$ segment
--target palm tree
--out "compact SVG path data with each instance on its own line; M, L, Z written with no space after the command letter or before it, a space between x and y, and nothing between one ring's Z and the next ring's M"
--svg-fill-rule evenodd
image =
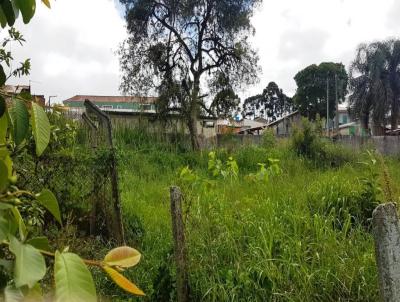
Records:
M384 44L382 47L385 53L387 62L387 80L390 87L388 92L391 99L391 129L393 130L398 128L398 124L400 111L400 52L400 40L391 39L384 42Z
M390 46L392 42L387 41L383 42L377 42L369 44L363 44L358 47L356 58L352 63L350 69L350 86L351 94L349 99L351 111L355 116L360 118L363 129L368 129L369 120L371 115L376 128L384 129L386 117L392 105L396 110L398 102L395 100L393 88L395 83L391 84L390 77L390 63L395 64L395 60L391 56L393 52ZM398 114L398 110L393 112ZM396 82L395 78L392 82Z

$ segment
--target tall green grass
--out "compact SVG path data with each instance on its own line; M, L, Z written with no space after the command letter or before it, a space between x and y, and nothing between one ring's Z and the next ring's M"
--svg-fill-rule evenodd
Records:
M367 158L362 155L353 156L354 160L341 161L339 166L313 164L309 158L300 156L290 149L290 143L283 141L274 146L239 148L232 152L225 150L216 150L217 156L223 161L232 155L238 164L240 171L238 180L212 179L207 170L207 153L183 153L155 147L143 148L124 145L120 151L120 175L124 217L129 241L143 253L143 259L130 276L146 292L148 301L175 301L175 272L172 254L172 236L169 209L169 186L180 183L185 193L184 208L189 256L189 268L191 301L378 301L377 277L372 236L363 221L370 217L358 216L365 205L360 200L365 188L361 178L367 177L365 167L357 162ZM268 156L279 159L283 173L272 177L268 183L250 182L245 176L258 170L257 163L264 162ZM184 186L179 179L178 170L188 165L199 177L212 180L211 186ZM387 162L390 172L398 171L399 161L392 159ZM398 172L392 174L394 194L398 194L399 188L395 185L400 176ZM128 296L119 299L127 301Z

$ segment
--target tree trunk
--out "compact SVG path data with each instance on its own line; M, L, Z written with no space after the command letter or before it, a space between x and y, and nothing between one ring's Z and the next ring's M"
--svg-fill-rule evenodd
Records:
M190 103L190 111L188 117L188 125L191 142L193 150L196 151L200 149L200 145L199 141L197 125L199 110L198 100L200 89L200 78L195 76L192 93Z
M396 97L394 97L392 102L391 117L391 130L397 130L398 126L398 117L399 113L398 98Z
M193 150L196 151L200 149L200 144L198 139L197 122L197 114L193 115L191 114L189 119L188 122L188 127L191 141L192 147Z
M364 112L361 117L361 127L365 130L367 131L369 127L369 112Z

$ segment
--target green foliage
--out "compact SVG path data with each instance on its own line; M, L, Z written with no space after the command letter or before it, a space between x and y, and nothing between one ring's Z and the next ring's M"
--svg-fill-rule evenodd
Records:
M6 301L35 301L42 300L42 288L39 282L45 278L47 268L44 256L54 259L55 288L57 301L96 301L96 292L91 273L88 269L88 265L100 267L105 270L116 284L129 293L141 296L145 294L115 269L133 267L140 261L140 253L130 247L123 247L111 250L103 261L83 260L77 255L66 252L52 252L47 238L37 234L44 234L42 217L44 212L41 208L46 209L61 225L62 219L57 198L50 190L44 189L39 193L35 194L39 186L35 185L28 189L18 180L18 176L29 174L37 176L37 166L29 171L18 170L19 165L14 165L15 160L32 163L32 158L36 159L42 155L49 144L51 135L57 139L56 128L52 129L47 115L43 108L36 103L29 94L23 93L10 95L0 88L0 117L1 121L0 144L0 267L1 285ZM0 22L2 27L6 27L5 18L11 26L15 22L16 14L20 9L24 22L28 23L34 15L36 0L5 0L0 3ZM11 54L4 51L4 47L12 40L23 42L22 36L13 29L9 29L10 38L4 41L0 50L0 63L6 63L9 67L12 60ZM29 73L30 64L24 62L21 67L11 72L11 75L23 75ZM6 79L3 68L0 68L0 87L4 85ZM3 100L10 99L11 107ZM49 7L49 0L44 1ZM35 152L30 153L32 146Z
M380 127L381 133L388 121L387 115L390 115L390 120L392 129L397 129L399 114L400 113L398 100L400 95L399 87L400 83L400 75L399 71L400 63L400 39L389 39L384 41L378 41L368 44L361 44L357 49L355 58L350 67L350 81L351 93L349 100L351 112L355 117L360 118L361 124L365 129L369 129L370 115L372 118L375 126Z
M269 129L264 130L264 131L262 134L262 140L261 145L265 148L272 148L276 147L277 143L277 138L275 134L273 129L267 128Z
M361 226L369 229L371 225L372 212L381 201L382 192L379 183L379 176L376 166L376 161L370 152L368 155L368 161L361 163L365 168L362 176L358 177L354 180L348 181L343 181L337 178L330 179L325 182L319 182L308 191L307 201L312 215L318 214L326 216L333 216L335 219L333 226L347 233L350 227L354 227Z
M265 163L258 163L259 169L259 171L255 174L250 174L248 175L248 179L252 181L264 183L268 183L271 176L281 175L282 171L279 165L279 160L270 158L267 158L267 162Z
M284 116L294 111L295 107L292 99L283 93L283 92L275 82L270 82L261 94L249 97L244 101L243 108L243 115L247 116L258 117L263 117L271 120L275 120Z
M38 250L32 246L28 244L24 244L19 241L13 236L9 235L10 239L9 250L15 255L14 274L14 278L15 286L19 288L26 285L31 288L39 281L43 278L46 272L46 267L44 258Z
M97 301L96 292L91 274L90 273L85 264L79 256L75 254L66 252L62 253L57 251L55 255L55 264L54 271L56 290L56 299L61 302L78 301Z
M183 212L185 220L189 265L190 300L197 301L323 301L376 301L379 297L373 239L364 222L369 220L355 220L351 215L361 215L360 197L363 190L363 183L357 179L367 176L367 170L355 161L330 169L328 164L324 169L317 169L305 159L289 149L287 143L279 141L276 147L266 149L259 146L238 147L232 150L214 150L216 158L224 165L229 157L234 157L239 167L239 176L237 180L228 181L221 176L214 178L208 169L208 153L181 154L170 151L151 149L132 149L126 146L121 152L121 184L124 215L138 215L141 226L145 231L138 244L146 259L130 276L139 279L151 301L175 301L175 273L172 256L166 257L172 244L168 188L172 183L180 185L184 192ZM278 159L282 174L270 177L267 183L256 181L246 181L248 173L256 174L260 169L259 163L267 163L267 158ZM399 161L393 160L388 162L388 167L393 174L394 194L398 197L399 187ZM180 179L182 167L186 167L182 176L188 183ZM212 185L203 185L203 180L212 181ZM360 159L364 155L354 154Z
M156 89L159 94L157 108L160 117L164 119L170 114L180 115L190 132L192 145L195 150L200 149L197 134L197 121L201 113L216 111L224 115L237 105L234 88L255 82L258 70L258 57L250 45L248 35L252 33L251 16L260 0L231 1L225 0L207 2L201 1L164 1L156 2L149 0L119 0L127 9L126 18L129 37L120 48L120 60L123 73L121 89L126 93L134 95L145 94L152 89ZM206 98L202 96L203 87L213 88L216 82L218 87L210 97L216 96L213 108L209 108Z
M229 157L225 163L225 164L219 159L216 157L216 153L214 152L210 152L209 154L208 169L212 175L213 177L217 177L221 176L225 179L229 178L231 180L236 179L238 178L239 168L236 161L232 158L234 157Z
M40 156L44 151L49 143L50 139L50 124L46 114L43 108L39 105L33 102L32 105L32 110L31 121L33 136L35 140L36 152L37 156Z
M327 98L327 81L329 81L329 118L333 118L335 111L335 103L336 83L340 103L342 103L347 91L348 76L344 65L340 63L325 62L318 65L313 64L298 72L295 77L297 88L296 93L294 97L294 101L302 115L307 117L312 120L316 119L318 114L321 117L326 118Z
M13 135L15 143L18 147L27 137L29 126L29 114L24 100L13 98L13 105L10 112L13 128Z
M291 140L293 150L299 155L311 160L316 165L322 167L336 167L353 160L354 155L350 151L339 145L333 144L332 142L322 138L322 127L319 119L313 123L303 117L301 128L295 128Z
M45 189L40 193L36 195L36 197L37 201L51 213L60 224L62 224L61 220L61 216L58 203L56 198L52 192L48 190Z

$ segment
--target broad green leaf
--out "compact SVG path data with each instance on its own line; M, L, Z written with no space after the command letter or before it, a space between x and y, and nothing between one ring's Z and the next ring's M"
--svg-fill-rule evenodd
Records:
M49 0L42 0L43 3L49 8L51 8L51 5Z
M124 247L119 247L112 250L105 256L104 261L108 266L116 266L126 268L132 267L138 264L140 260L141 256L141 255L137 250L127 246L122 246Z
M55 264L54 271L56 290L56 302L94 302L97 300L96 296L96 292L92 276L85 264L78 255L71 253L61 253L57 251L55 257Z
M7 19L1 6L0 7L0 24L2 28L5 28L7 24Z
M36 153L39 157L43 153L49 143L50 139L50 131L51 127L47 116L45 112L41 106L35 103L32 103L32 130L36 145Z
M58 203L56 198L54 194L50 191L46 189L44 189L41 193L37 194L36 197L37 201L47 209L55 218L62 225L61 216Z
M19 12L20 10L19 8L16 0L12 0L11 2L13 7L15 18L17 20L19 16Z
M10 237L10 251L15 255L14 278L15 284L18 288L22 286L26 285L31 288L39 281L45 276L46 271L46 267L44 258L39 251L32 246L28 244L23 244L14 237Z
M34 15L36 7L36 1L34 0L16 0L16 2L22 14L23 20L23 21L25 24L29 23L29 22Z
M47 237L35 237L37 238L33 238L27 241L26 243L31 245L37 249L40 250L45 251L49 251L51 250L48 239Z
M0 65L0 86L3 86L5 84L6 80L6 75L5 73L2 65Z
M18 226L19 234L22 241L23 241L26 239L27 233L27 229L24 221L17 207L13 207L11 210L11 211L14 216L16 222Z
M4 144L6 143L6 139L8 127L8 119L7 114L3 114L3 115L4 116L0 117L0 144Z
M11 215L10 211L2 211L0 214L1 214L0 219L0 241L5 240L7 240L10 236L14 236L18 227L13 216Z
M10 1L11 0L2 0L0 3L2 9L7 20L7 22L9 26L13 26L15 22L15 16L12 4Z
M0 160L0 193L4 191L8 186L9 181L8 178L8 170L6 165L3 160Z
M0 148L0 159L6 166L8 173L8 177L9 179L12 175L13 165L13 163L9 154L9 151L5 148Z
M24 301L24 296L20 289L13 287L15 286L8 285L4 290L4 296L5 302L20 302Z
M25 102L19 99L14 99L13 101L13 105L11 113L11 115L13 122L13 126L14 140L16 144L16 145L20 145L26 138L28 133L29 127L29 115L26 106Z
M103 268L117 285L126 291L132 294L139 296L145 296L144 292L141 290L133 283L121 274L112 268L107 266L104 266Z
M0 202L0 211L8 210L13 208L13 205L6 203L4 203Z

